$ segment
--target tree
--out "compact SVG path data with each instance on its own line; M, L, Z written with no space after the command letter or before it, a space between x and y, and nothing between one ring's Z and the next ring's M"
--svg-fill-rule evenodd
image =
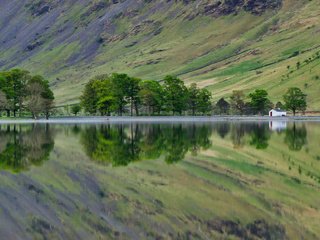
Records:
M139 96L141 100L142 105L144 105L147 109L149 115L153 114L156 112L160 113L162 109L163 99L163 89L159 82L153 81L142 81L140 84L140 89Z
M18 110L20 115L21 115L21 111L23 107L23 102L24 98L26 95L26 86L27 82L31 77L28 71L18 69L14 69L9 71L0 73L0 90L2 90L6 95L6 97L8 101L7 110L7 115L10 116L10 111L13 111L15 117Z
M189 109L191 109L193 117L195 115L198 107L199 101L199 92L200 92L199 88L198 88L196 83L192 83L188 89L188 96L189 100L188 101Z
M19 115L21 116L21 111L23 106L23 101L26 95L26 86L31 77L29 72L24 70L17 69L13 69L12 71L11 69L11 74L13 81L13 93L14 91L13 100L13 107L14 105L13 112L15 117L16 115L16 111L19 111Z
M76 104L72 106L71 109L72 112L76 117L77 115L81 110L81 106L78 104Z
M287 109L292 111L294 116L296 115L296 110L305 111L307 107L307 103L306 98L307 95L302 92L301 89L300 89L296 87L292 87L294 88L289 88L285 95L283 97L285 104L285 106Z
M46 119L49 119L49 117L53 108L54 108L54 94L50 88L49 83L47 80L42 79L41 84L42 82L43 89L44 89L41 95L44 100L44 107L43 112L45 115Z
M93 85L95 89L95 91L97 95L97 100L96 107L98 111L99 111L101 115L110 115L112 110L114 109L114 104L113 87L112 82L109 76L107 75L103 75L96 81L95 81Z
M114 99L115 109L117 110L119 115L122 116L123 112L125 111L125 107L127 103L127 85L128 87L130 81L130 77L126 74L121 74L115 73L111 75L111 79L113 90L112 88Z
M278 101L275 106L276 109L284 109L285 107L282 102Z
M139 115L138 106L140 102L139 93L140 89L140 85L141 79L137 78L129 77L128 80L128 84L127 82L125 93L128 99L129 99L130 107L130 112L132 117L133 115L133 109L135 109L136 115Z
M98 102L98 108L102 115L105 115L110 116L111 114L111 112L114 106L114 100L113 96L108 95L108 96L101 97Z
M231 101L230 104L233 111L234 112L239 114L243 114L245 109L245 105L244 98L245 96L243 92L241 91L236 90L235 92L234 90L230 98Z
M188 92L186 87L185 86L183 81L176 77L170 76L166 76L164 80L164 87L165 103L167 111L172 111L173 115L176 113L182 114L183 111L186 110L188 96Z
M99 79L95 78L93 79L92 79L86 84L83 92L80 98L81 103L80 103L82 107L83 107L85 111L91 114L96 114L97 110L98 96L95 85L98 80L99 82Z
M21 113L24 98L26 93L26 84L28 80L31 77L28 71L18 69L14 69L9 71L0 73L0 90L2 90L5 94L8 101L7 108L6 107L7 115L8 116L10 116L10 110L11 112L12 110L15 117L18 110L20 115Z
M204 115L210 113L212 109L212 105L211 100L212 100L212 96L211 92L210 92L206 89L201 89L199 92L199 94L197 104L199 112L200 112Z
M8 101L6 97L6 95L1 89L0 91L0 111L6 110L8 107Z
M216 104L216 106L219 112L219 114L227 114L229 113L230 105L224 98L221 98Z
M266 113L269 107L270 109L271 102L268 98L268 94L266 90L260 89L258 89L254 92L249 94L249 96L251 99L250 105L255 113L262 114Z
M49 85L48 81L43 78L42 76L37 75L30 78L28 82L26 88L26 95L25 100L26 98L27 106L28 110L32 113L33 117L33 118L37 119L38 118L40 113L44 113L47 119L48 119L52 108L53 108L54 95L49 86Z
M40 83L34 82L30 83L29 83L27 87L28 95L26 98L26 105L28 109L31 113L34 119L37 119L42 111L44 107L44 101L41 95L43 88Z

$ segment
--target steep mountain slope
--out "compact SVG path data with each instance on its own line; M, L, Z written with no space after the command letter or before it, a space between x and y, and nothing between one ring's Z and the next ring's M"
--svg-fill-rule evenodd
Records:
M320 109L320 97L318 93L320 89L320 59L317 54L320 50L320 9L319 2L315 0L198 0L164 1L140 0L44 0L40 1L22 0L0 0L0 69L6 69L19 66L44 75L49 78L54 89L58 103L74 102L81 93L84 83L91 77L97 74L116 72L125 72L138 77L160 80L166 74L178 75L187 82L198 82L200 86L207 87L213 92L216 99L222 96L227 96L232 90L241 89L248 91L258 87L266 88L270 93L274 101L280 100L285 89L291 86L299 86L309 95L310 109Z

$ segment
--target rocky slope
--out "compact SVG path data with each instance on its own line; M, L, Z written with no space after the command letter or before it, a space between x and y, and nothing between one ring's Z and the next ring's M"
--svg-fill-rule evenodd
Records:
M96 0L92 1L80 0L0 0L0 69L7 69L19 66L47 76L55 90L59 104L74 101L80 94L84 83L95 74L108 73L117 71L130 73L138 77L160 79L167 74L175 74L189 82L196 81L203 87L207 87L215 93L216 98L229 94L233 88L248 90L258 87L264 87L270 90L274 97L277 93L276 85L283 84L279 91L297 81L295 74L299 75L302 70L292 70L295 63L309 58L319 50L316 39L319 34L319 8L315 1L281 0L168 0ZM303 69L318 69L311 64L319 64L316 59ZM272 78L270 76L276 67L280 69ZM311 84L304 80L300 85L304 87ZM311 100L313 108L317 108L316 100ZM313 72L309 79L317 76L318 72ZM287 72L287 65L291 65L292 72ZM299 53L291 58L295 52ZM313 88L310 94L314 95Z

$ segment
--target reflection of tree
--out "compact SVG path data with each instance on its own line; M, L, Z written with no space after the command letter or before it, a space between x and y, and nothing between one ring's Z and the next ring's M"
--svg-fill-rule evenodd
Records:
M130 127L129 133L125 130L123 125L119 125L112 127L109 125L102 125L98 126L91 126L85 129L82 133L81 138L81 142L85 147L86 152L90 158L101 163L111 163L115 166L122 165L128 165L130 162L139 160L139 147L137 146L138 138L139 137L137 132L138 128L137 127L135 131L133 126Z
M256 147L256 149L266 149L268 146L268 142L270 138L271 134L271 133L266 124L261 124L263 125L254 125L252 128L251 138L250 145L252 145Z
M232 142L235 148L239 148L243 146L245 143L243 139L245 135L246 131L245 126L244 124L240 124L234 123L236 124L232 124L231 131L231 136Z
M167 128L164 133L165 139L165 161L168 163L174 163L183 160L184 157L187 152L189 147L188 144L191 140L190 138L189 140L186 131L187 130L183 128L182 125L174 126L173 124L172 128ZM198 146L194 146L195 148Z
M285 138L285 142L288 146L290 150L295 151L300 151L302 148L307 142L307 132L306 128L304 124L299 126L298 127L294 122L292 127L288 127L285 133L286 133Z
M205 125L201 126L176 124L170 125L166 124L162 125L153 124L149 125L144 125L132 124L130 125L109 125L93 126L83 129L81 136L81 141L89 157L95 161L105 164L111 164L114 166L125 166L132 162L144 159L155 159L163 155L167 163L174 163L183 159L188 150L195 154L202 148L207 148L212 145L209 139L212 132L211 128Z
M246 142L245 140L245 136L247 135L251 137L249 143L251 145L256 147L256 149L266 149L268 146L268 142L270 138L271 134L271 132L268 128L268 124L252 123L233 123L231 126L231 139L233 144L235 148L240 148L244 146Z
M1 144L0 149L0 169L6 169L11 170L15 172L19 172L28 169L32 165L40 165L49 158L49 155L52 150L54 146L53 132L48 125L38 125L27 125L25 126L17 125L12 126L8 125L0 129Z

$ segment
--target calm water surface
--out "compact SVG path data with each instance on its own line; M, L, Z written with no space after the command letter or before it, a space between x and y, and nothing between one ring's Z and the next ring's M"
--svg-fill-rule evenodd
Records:
M0 125L0 229L1 239L269 239L320 239L320 123L304 122L286 122L276 121L243 123L238 122L154 124L68 125L41 124L31 125Z

